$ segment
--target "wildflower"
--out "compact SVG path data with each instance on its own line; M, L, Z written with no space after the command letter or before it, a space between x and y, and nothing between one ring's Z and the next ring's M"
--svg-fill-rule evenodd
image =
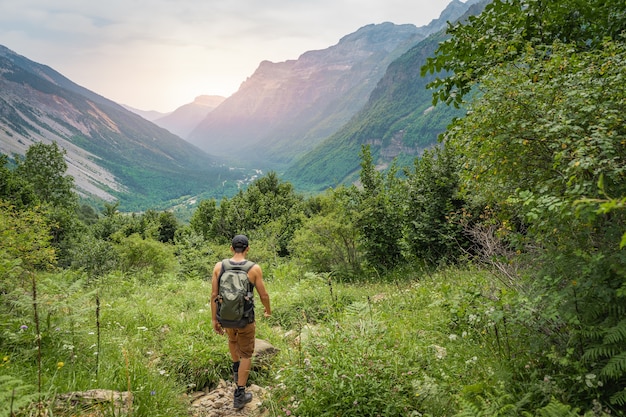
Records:
M60 361L57 364L57 369L60 369L64 366L64 362Z
M153 396L157 395L156 394L156 392L157 391L154 390L150 391L150 395Z
M20 328L23 332L24 331L28 329L28 326L26 325L21 325Z
M448 336L450 341L453 341L457 339L459 337L455 334L451 334Z

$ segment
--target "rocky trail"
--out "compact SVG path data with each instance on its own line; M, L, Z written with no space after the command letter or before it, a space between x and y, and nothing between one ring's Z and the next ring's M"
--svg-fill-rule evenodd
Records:
M265 389L256 385L249 385L245 390L253 394L253 400L240 410L233 409L233 394L236 387L234 383L221 380L216 388L210 391L201 391L189 394L188 395L190 401L189 416L196 417L264 417L269 415L268 411L262 406L263 401L266 397L267 393ZM271 359L279 350L266 341L261 339L256 339L253 357L253 367L257 367L264 363L268 363Z
M268 411L261 405L266 395L266 390L256 385L248 386L246 391L253 393L253 400L240 410L233 409L233 393L236 386L232 383L221 380L216 389L208 392L198 392L189 394L190 400L189 416L194 417L265 417L269 415Z
M269 417L269 411L262 405L267 396L267 391L262 387L252 384L247 387L245 391L253 393L252 401L239 410L233 408L233 395L236 387L234 382L221 380L214 389L194 392L185 394L185 399L189 401L188 417ZM56 412L64 416L78 409L92 417L103 417L107 410L114 410L113 414L117 416L131 415L133 407L133 395L129 392L122 392L103 389L95 389L91 390L61 394L56 397L54 407ZM253 368L264 365L268 365L272 358L279 350L264 340L256 339L253 360Z

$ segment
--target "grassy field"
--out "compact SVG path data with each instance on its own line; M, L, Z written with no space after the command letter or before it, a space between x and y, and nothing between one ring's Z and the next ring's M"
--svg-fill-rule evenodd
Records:
M508 367L513 356L519 360L524 350L506 328L506 303L496 281L483 271L451 269L432 274L410 271L359 283L336 283L332 277L304 272L294 263L284 263L264 270L273 305L273 317L258 320L258 335L281 350L269 363L257 364L249 382L268 388L270 395L265 405L272 416L372 415L391 416L452 416L462 409L463 398L489 395L511 379ZM230 376L230 362L225 338L211 332L208 281L181 280L169 275L160 276L145 270L132 274L113 273L89 283L80 273L66 272L36 276L38 325L35 321L32 296L28 283L9 295L15 302L11 321L1 325L11 351L1 352L0 378L2 414L40 396L46 400L60 393L98 388L134 392L133 416L170 416L186 414L185 392L210 388ZM41 335L41 357L38 353L37 326Z

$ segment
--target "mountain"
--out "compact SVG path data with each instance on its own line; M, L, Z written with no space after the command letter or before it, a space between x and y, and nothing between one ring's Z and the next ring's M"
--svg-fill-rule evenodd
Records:
M105 98L74 83L49 67L34 62L0 45L0 152L10 155L15 153L23 155L30 145L37 142L56 142L67 151L68 174L73 176L79 192L86 196L108 200L119 199L123 209L139 209L156 206L186 195L192 196L204 193L215 195L224 192L224 185L236 189L235 181L242 175L221 165L216 159L180 138Z
M140 110L124 104L121 104L124 108L134 113L139 115L145 119L152 122L156 120L164 117L172 113L163 113L158 111L152 110Z
M419 42L404 54L389 65L385 74L377 84L363 108L344 126L294 163L285 171L284 177L299 188L314 191L320 190L343 183L354 181L358 175L360 168L360 151L362 145L369 144L378 166L383 168L389 165L395 158L400 165L411 165L414 158L420 154L423 150L436 144L439 134L443 133L453 118L462 115L464 111L443 105L432 107L432 92L425 87L436 75L421 76L420 72L428 57L432 57L440 42L446 39L446 33L442 30ZM490 0L469 0L464 6L465 13L458 18L465 19L469 16L479 14ZM456 8L458 2L453 2Z
M387 23L368 25L342 38L339 43L326 49L306 52L297 59L278 63L263 61L252 76L245 81L237 92L228 98L205 118L187 137L190 142L212 154L232 158L236 157L272 169L279 169L286 166L341 128L367 102L369 95L383 75L389 64L426 36L445 27L447 21L457 19L467 8L466 4L455 0L444 10L440 18L421 28L410 25L398 25Z
M178 108L173 112L165 116L153 119L153 122L159 126L164 128L182 138L187 138L189 134L207 115L221 104L225 99L225 97L208 95L203 95L195 98L193 102L182 106Z

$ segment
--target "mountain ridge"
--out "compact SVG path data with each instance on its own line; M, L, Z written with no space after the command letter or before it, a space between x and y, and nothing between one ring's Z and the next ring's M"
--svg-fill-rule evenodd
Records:
M67 151L68 173L75 178L75 184L82 194L108 201L119 199L126 204L146 204L177 198L185 194L216 193L222 181L232 179L232 187L236 189L235 174L215 158L164 129L127 110L120 105L74 83L49 67L32 61L3 46L0 49L0 153L23 155L30 145L37 142L56 142Z
M410 24L397 25L390 22L366 25L340 39L338 43L324 49L303 52L297 59L278 62L262 61L253 74L244 81L238 91L228 98L193 129L186 139L209 153L225 157L239 157L241 163L261 164L263 168L282 171L345 125L366 103L377 82L382 78L389 64L430 34L445 28L448 21L458 19L470 6L458 0L452 0L437 19L433 19L428 25L420 27Z

